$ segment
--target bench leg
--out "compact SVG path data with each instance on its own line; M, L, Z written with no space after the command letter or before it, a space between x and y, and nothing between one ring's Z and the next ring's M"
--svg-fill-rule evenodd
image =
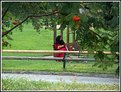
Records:
M66 63L65 56L66 58L66 53L64 54L63 63L63 69L67 68L66 67Z

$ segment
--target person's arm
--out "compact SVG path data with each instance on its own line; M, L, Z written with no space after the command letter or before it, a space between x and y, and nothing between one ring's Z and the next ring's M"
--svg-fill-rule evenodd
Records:
M63 45L59 45L58 48L59 49L65 46Z

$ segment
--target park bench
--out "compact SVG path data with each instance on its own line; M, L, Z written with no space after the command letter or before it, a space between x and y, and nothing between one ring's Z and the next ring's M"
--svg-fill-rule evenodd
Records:
M78 51L59 51L55 50L57 51L53 50L2 50L3 53L27 53L42 54L51 54L60 53L64 53L64 57L63 58L51 56L37 57L23 56L2 56L2 60L62 60L63 62L63 67L65 70L66 62L67 61L95 61L95 59L93 58L82 57L76 56L69 56L69 58L67 54L88 54L90 53L88 51L80 51L82 52ZM106 54L110 55L113 53L109 52L103 52ZM89 54L98 53L96 51L95 51Z

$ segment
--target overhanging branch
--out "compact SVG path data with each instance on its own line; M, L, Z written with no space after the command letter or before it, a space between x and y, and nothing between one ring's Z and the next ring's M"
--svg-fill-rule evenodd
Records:
M20 25L24 22L29 18L29 17L30 16L26 17L23 21L16 25L14 27L7 31L3 32L2 33L2 37L3 37L9 33L14 29Z
M9 10L9 6L5 11L2 16L2 19L3 21L4 17L8 11Z
M10 4L5 11L6 12L3 12L2 16L2 20L3 20L8 11L11 6Z
M102 39L104 38L97 33L91 30L90 31L92 32L100 38ZM110 44L108 42L107 43L110 47Z
M2 37L3 37L9 33L14 29L20 25L28 19L28 18L32 17L36 17L49 16L57 13L59 12L55 12L53 13L44 14L36 15L30 15L28 16L22 21L9 30L4 32L2 32Z

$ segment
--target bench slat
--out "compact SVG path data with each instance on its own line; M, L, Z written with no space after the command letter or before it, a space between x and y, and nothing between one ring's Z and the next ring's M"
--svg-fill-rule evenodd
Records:
M98 52L94 51L92 52L84 51L62 51L48 50L2 50L2 52L7 53L40 53L38 54L47 53L52 54L57 53L61 53L74 54L93 54ZM106 51L103 52L103 53L111 55L113 53ZM116 54L119 54L119 52L116 52Z
M20 56L2 56L2 59L5 60L63 60L63 58L53 57L34 57ZM94 61L96 59L92 58L87 58L83 57L79 58L75 57L71 58L73 57L66 57L65 60L72 61L70 60L75 61Z

